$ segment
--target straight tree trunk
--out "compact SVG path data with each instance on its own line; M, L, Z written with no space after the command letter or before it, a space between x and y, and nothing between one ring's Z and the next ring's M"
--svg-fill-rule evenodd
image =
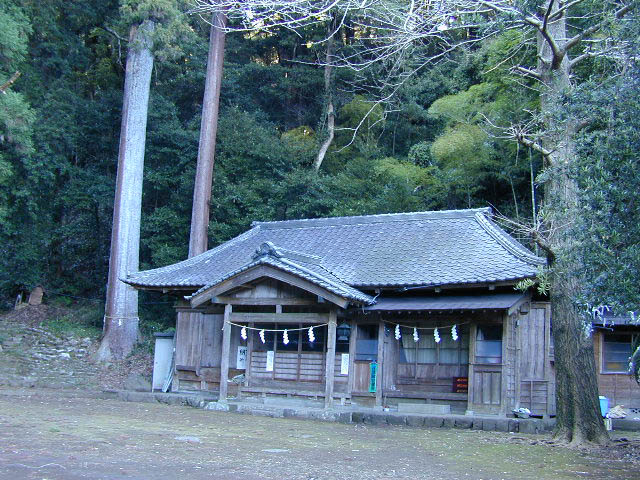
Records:
M121 281L127 274L139 270L139 254L143 169L150 84L153 65L152 36L155 26L154 22L148 20L131 27L127 57L120 138L109 269L104 321L103 337L96 357L102 361L121 359L130 353L138 337L138 295L135 289Z
M224 59L226 15L222 13L214 13L212 17L203 102L198 154L192 206L192 216L190 229L189 258L205 252L208 247L208 232L210 205L215 159L215 151L219 112L219 103ZM187 312L177 312L177 324L181 322L188 322L190 317Z
M215 148L217 132L220 92L223 69L226 17L223 13L215 13L212 18L212 23L210 31L210 39L201 124L198 155L194 188L190 234L189 258L207 251L208 245L209 210L212 188L213 172L215 160Z
M563 107L562 99L571 89L570 66L566 51L562 57L552 51L549 40L539 33L538 42L538 72L542 84L541 107L546 134L543 145L546 151L547 168L552 172L546 186L545 202L548 214L548 221L553 228L553 232L548 240L553 255L550 259L550 293L555 351L556 383L556 403L557 409L555 438L576 445L584 442L605 443L609 440L600 414L591 324L580 315L577 300L580 296L582 275L575 244L571 232L571 222L579 213L577 182L570 176L570 171L576 160L575 136L577 132L576 120L558 121L557 116ZM567 36L565 15L547 24L546 33L562 52ZM556 11L561 2L554 2L551 8ZM547 9L552 0L548 0L543 6Z

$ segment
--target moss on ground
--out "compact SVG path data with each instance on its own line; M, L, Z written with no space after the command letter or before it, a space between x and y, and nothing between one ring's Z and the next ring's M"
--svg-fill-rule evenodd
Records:
M546 444L547 437L464 430L424 430L401 427L379 427L248 416L157 404L127 403L111 400L57 397L55 392L41 391L6 392L0 391L0 425L7 441L0 449L0 455L15 456L14 460L5 458L5 463L39 464L58 463L65 466L65 474L83 475L88 464L96 478L114 475L122 469L135 478L174 478L178 475L189 474L189 478L242 479L351 479L355 480L400 478L409 479L550 479L599 478L617 480L637 478L637 465ZM17 460L18 455L25 455L32 463Z

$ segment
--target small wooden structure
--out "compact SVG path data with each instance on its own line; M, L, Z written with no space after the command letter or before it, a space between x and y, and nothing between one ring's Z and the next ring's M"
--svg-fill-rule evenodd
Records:
M634 338L640 335L640 324L633 316L616 316L605 313L594 318L594 350L600 396L608 397L610 407L621 405L636 416L640 411L640 387L633 376L629 372L629 358L632 353L632 345Z
M411 402L449 405L452 412L508 415L513 408L526 407L539 416L554 414L554 380L548 304L512 288L517 281L534 276L541 261L490 221L490 211L486 209L256 223L248 232L197 257L170 266L130 275L126 281L136 287L174 292L184 298L176 305L181 314L177 325L174 389L218 391L222 402L230 395L277 395L322 398L328 408L335 402L383 406Z

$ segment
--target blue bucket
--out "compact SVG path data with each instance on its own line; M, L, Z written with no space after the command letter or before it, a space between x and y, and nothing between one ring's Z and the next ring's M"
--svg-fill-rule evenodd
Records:
M599 399L601 414L604 418L605 417L609 409L609 400L607 397L603 396L599 396Z

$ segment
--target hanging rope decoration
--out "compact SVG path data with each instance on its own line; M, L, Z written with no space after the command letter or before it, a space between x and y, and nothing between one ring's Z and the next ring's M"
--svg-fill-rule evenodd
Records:
M225 321L226 324L240 328L245 328L248 332L249 330L253 331L276 332L282 332L286 331L291 332L304 330L308 330L309 328L308 326L297 328L288 328L272 329L257 327L252 327L237 323L229 321ZM316 324L311 328L316 328L323 327L328 325L328 323L324 323L322 324Z
M418 327L409 325L405 325L393 322L385 321L385 324L389 324L394 326L395 337L396 341L401 339L401 328L413 329L413 338L416 343L419 341L419 331L424 330L428 331L433 330L436 343L440 343L441 339L439 331L440 327L446 329L451 328L451 336L454 341L458 341L459 337L457 328L458 324L436 327ZM471 322L465 322L458 325L465 325Z
M312 343L315 341L315 336L313 331L313 327L309 327L308 332L308 334L309 342Z
M259 333L260 339L263 344L265 343L265 330L263 329L261 329Z
M243 340L247 340L247 334L246 327L243 326L241 330L241 337Z
M283 333L283 344L286 345L289 343L289 339L287 329L285 329Z

